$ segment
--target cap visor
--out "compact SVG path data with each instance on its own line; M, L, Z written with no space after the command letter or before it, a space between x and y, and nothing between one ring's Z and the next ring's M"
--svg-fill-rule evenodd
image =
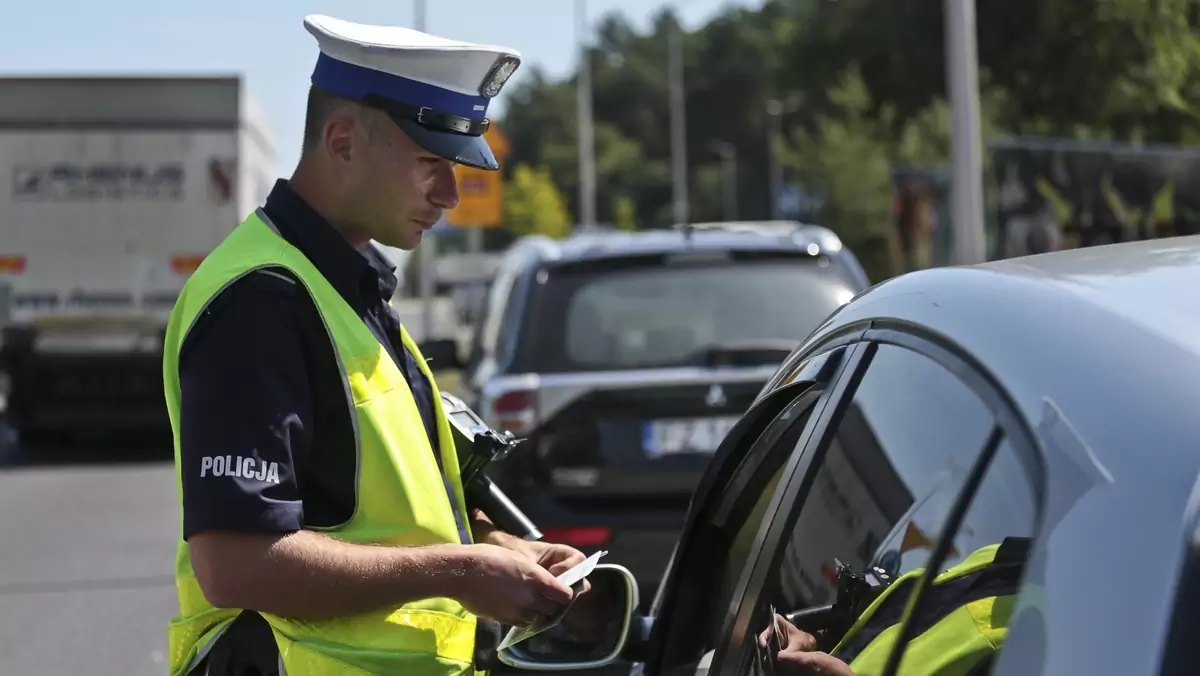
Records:
M449 132L441 132L430 129L413 120L396 117L392 118L412 140L430 152L457 163L479 169L493 171L498 170L499 166L494 154L483 136L471 136Z

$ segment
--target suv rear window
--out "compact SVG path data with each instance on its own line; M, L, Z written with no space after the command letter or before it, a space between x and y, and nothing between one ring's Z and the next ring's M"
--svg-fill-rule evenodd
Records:
M827 262L805 256L775 257L764 259L731 259L673 262L656 257L548 270L540 289L520 359L523 370L545 372L613 370L698 365L712 350L775 341L794 346L835 310L850 299L855 291Z

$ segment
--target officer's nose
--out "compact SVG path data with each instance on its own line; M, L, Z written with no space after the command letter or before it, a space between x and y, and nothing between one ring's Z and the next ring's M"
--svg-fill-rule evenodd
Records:
M459 193L453 164L447 162L439 165L429 197L430 202L441 209L448 210L454 209L459 201Z

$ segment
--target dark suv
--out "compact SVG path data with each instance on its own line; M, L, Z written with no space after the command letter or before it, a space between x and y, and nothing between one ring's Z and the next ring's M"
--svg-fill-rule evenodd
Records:
M645 591L653 590L669 559L694 490L716 448L795 344L869 283L857 260L829 229L795 223L705 224L687 229L577 235L561 241L529 236L514 244L500 264L479 316L460 386L461 397L492 425L528 439L515 453L489 470L495 480L553 541L569 543L588 553L603 548L635 574Z

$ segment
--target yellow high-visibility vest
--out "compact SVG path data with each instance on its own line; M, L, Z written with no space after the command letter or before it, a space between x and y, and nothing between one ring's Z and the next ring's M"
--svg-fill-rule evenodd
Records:
M906 646L897 676L965 676L999 651L1006 637L1023 562L994 562L1001 543L977 549L961 563L938 575L921 603L924 627L918 627L917 634ZM895 646L901 626L899 611L904 609L896 603L908 605L911 593L924 570L917 569L899 577L862 614L831 654L848 661L855 676L877 676L882 673Z
M164 386L174 437L177 487L181 500L179 351L190 328L212 299L234 280L264 267L281 267L291 271L313 297L338 359L354 424L357 445L356 508L350 520L338 527L315 529L347 542L407 546L462 543L454 512L415 401L404 375L356 312L300 251L282 238L259 209L236 228L190 276L170 316L164 343ZM433 598L334 620L297 620L262 613L271 627L287 676L328 676L354 674L437 676L472 674L476 618L459 603L447 598ZM215 608L204 596L193 571L185 541L178 540L175 571L179 613L168 625L171 676L182 676L198 663L241 610ZM457 504L465 505L458 463L449 425L434 384L434 402L438 424L438 450ZM402 328L402 340L431 384L434 380L416 345ZM468 523L466 512L460 509L461 523Z

